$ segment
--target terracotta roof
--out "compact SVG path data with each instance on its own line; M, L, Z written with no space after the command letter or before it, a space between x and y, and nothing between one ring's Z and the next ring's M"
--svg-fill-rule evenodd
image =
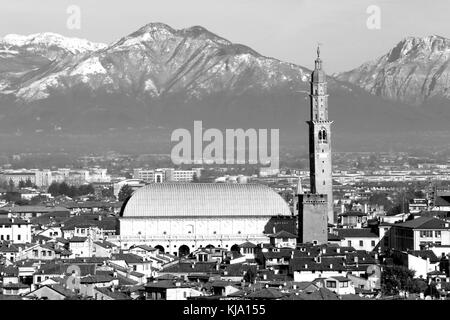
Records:
M30 286L19 282L20 283L11 283L3 284L2 287L4 289L21 289L30 288Z
M0 225L6 225L4 226L15 225L26 225L30 224L30 223L26 221L19 218L0 218Z
M293 234L283 230L269 236L271 238L295 238L293 239L297 238L297 236Z
M347 212L339 214L339 216L346 217L360 217L367 216L367 214L363 212L357 211L351 211Z
M379 236L367 228L360 228L356 229L350 228L345 228L341 229L335 229L339 236L345 238L379 238Z
M114 300L131 300L131 298L127 295L126 294L119 291L113 291L109 288L106 288L96 287L95 290L113 299Z
M240 248L256 248L257 246L257 245L248 241L239 245Z
M261 299L276 300L280 299L286 295L282 293L278 290L274 288L263 288L263 289L253 292L247 295L246 298L251 299Z
M440 261L440 260L435 254L432 250L412 250L407 252L410 254L414 256L419 257L423 259L429 259L431 263L436 263Z
M297 294L290 295L290 296L285 299L290 300L339 300L339 296L335 293L325 288L320 288L316 291L306 292L301 292Z
M216 270L216 262L206 262L188 263L180 262L163 268L160 272L169 273L204 273L208 274L213 273L218 273L220 272Z
M87 237L79 237L75 236L71 238L70 237L69 242L85 242L87 239Z
M312 257L302 257L300 258L295 258L290 260L289 268L292 274L295 271L346 271L348 267L344 265L344 258L325 257L321 257L319 262Z
M127 264L134 263L143 263L144 261L144 259L140 256L135 254L129 253L125 254L121 253L122 254L115 254L113 255L111 260L124 260Z
M414 229L450 229L450 223L436 218L430 217L421 217L401 223L395 224L394 227L398 227Z
M64 226L60 228L63 230L73 230L77 227L97 227L104 230L116 230L118 225L118 220L116 217L102 216L101 220L99 220L99 215L84 214L84 215L74 216L64 221Z
M105 274L96 274L94 275L89 275L85 277L81 278L80 282L83 284L88 284L101 283L110 282L114 280L114 278L109 275Z
M437 196L435 200L435 206L450 206L450 196Z

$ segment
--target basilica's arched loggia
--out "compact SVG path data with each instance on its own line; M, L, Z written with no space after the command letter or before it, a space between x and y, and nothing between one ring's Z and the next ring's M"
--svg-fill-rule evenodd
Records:
M256 243L269 242L267 236L263 233L266 225L272 216L290 216L291 212L286 202L275 192L267 186L254 184L220 184L184 183L160 183L148 185L137 190L122 209L120 217L120 236L111 240L120 244L123 249L135 244L146 244L154 246L162 246L167 253L179 255L181 245L184 253L188 247L190 252L202 247L211 246L229 249L234 245L249 241Z

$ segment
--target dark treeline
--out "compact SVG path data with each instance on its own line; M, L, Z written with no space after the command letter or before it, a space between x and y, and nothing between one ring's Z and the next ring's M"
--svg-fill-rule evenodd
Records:
M65 182L60 183L54 182L49 186L48 190L48 194L49 193L53 196L65 195L72 198L79 196L90 194L92 194L95 192L94 188L91 184L87 185L75 186L72 185L70 186Z

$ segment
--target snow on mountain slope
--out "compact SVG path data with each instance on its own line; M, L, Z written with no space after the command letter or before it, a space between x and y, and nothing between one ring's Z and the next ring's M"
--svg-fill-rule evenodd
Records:
M400 42L387 54L373 61L368 62L353 70L335 75L339 80L350 82L362 88L375 95L416 105L421 105L434 98L443 99L450 99L450 39L434 35L422 38L418 37L409 37Z

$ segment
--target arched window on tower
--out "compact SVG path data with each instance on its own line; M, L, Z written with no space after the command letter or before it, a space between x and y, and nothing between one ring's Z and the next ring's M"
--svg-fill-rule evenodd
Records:
M327 132L325 128L321 128L323 129L320 129L318 135L319 143L327 143Z

